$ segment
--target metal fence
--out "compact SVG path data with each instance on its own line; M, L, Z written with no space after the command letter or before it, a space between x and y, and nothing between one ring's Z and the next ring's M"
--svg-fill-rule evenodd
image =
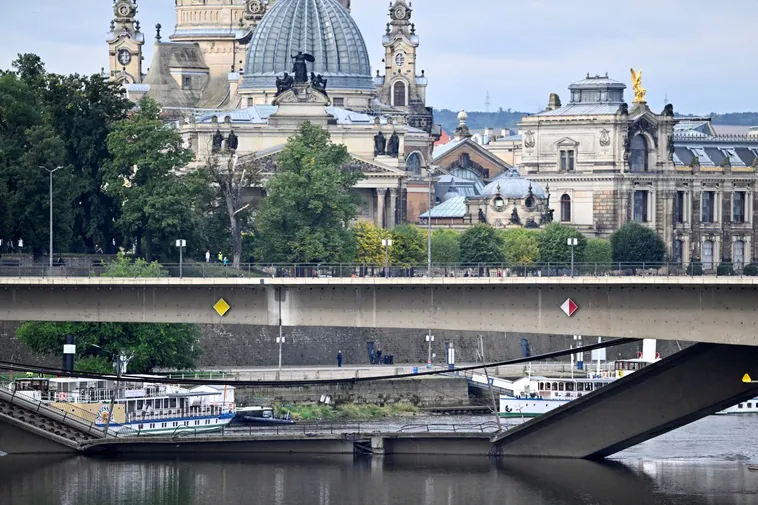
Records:
M175 263L160 264L166 276L192 278L415 278L457 278L546 277L697 276L758 276L758 266L739 263L687 263L675 262L633 263L623 262L601 263L547 263L525 264L502 263L434 264L429 268L427 264L413 265L343 264L276 264L246 263L237 268L217 263L186 263L181 266ZM70 267L58 265L51 268L45 264L20 262L16 264L0 263L0 277L64 277L106 277L107 262L94 262L89 266Z

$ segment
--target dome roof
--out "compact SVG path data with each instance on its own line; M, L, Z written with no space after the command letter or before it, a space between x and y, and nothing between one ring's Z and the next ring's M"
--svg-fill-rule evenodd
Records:
M263 18L253 35L249 45L242 88L275 88L275 77L291 71L293 64L291 57L300 51L313 55L316 62L308 64L308 71L323 75L328 81L328 89L346 89L375 90L371 73L369 56L361 32L347 10L336 0L278 0Z
M523 198L527 196L531 188L532 193L537 197L541 199L547 197L542 187L532 181L522 178L517 171L512 170L500 178L500 176L494 180L484 188L483 195L489 196L499 194L506 198Z

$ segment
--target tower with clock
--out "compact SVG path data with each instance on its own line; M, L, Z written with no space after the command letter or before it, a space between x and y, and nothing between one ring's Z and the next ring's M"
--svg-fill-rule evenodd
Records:
M433 120L431 113L426 106L426 97L427 79L423 71L419 74L417 70L417 50L419 46L419 38L412 20L412 6L405 0L395 0L390 5L389 15L390 19L383 40L385 50L384 67L385 76L381 76L378 70L375 82L380 101L408 115L409 124L427 131L431 131Z
M109 75L111 80L128 84L142 83L144 77L142 71L142 48L145 41L140 29L139 23L136 19L137 9L137 0L115 0L113 5L114 13L107 42L109 47Z

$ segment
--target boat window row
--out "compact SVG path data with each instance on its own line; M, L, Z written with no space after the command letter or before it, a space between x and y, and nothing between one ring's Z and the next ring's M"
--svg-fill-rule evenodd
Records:
M542 391L567 391L571 392L575 391L580 392L590 392L603 386L603 383L583 382L578 381L576 382L572 381L566 382L557 381L555 382L539 382L539 389Z

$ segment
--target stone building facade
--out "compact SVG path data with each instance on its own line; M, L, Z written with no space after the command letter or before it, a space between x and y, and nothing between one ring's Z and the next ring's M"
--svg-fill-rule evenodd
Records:
M751 140L749 136L721 138L712 131L693 133L693 129L674 117L673 106L668 105L659 113L652 112L644 100L636 99L630 108L624 100L625 85L606 76L588 76L568 87L572 98L566 106L549 106L545 112L524 118L520 124L522 139L521 172L535 181L550 185L552 194L551 204L557 221L570 225L591 236L607 237L626 222L635 221L653 229L664 239L670 259L686 263L700 261L706 271L714 269L719 262L735 262L739 267L753 258L754 222L757 138Z

